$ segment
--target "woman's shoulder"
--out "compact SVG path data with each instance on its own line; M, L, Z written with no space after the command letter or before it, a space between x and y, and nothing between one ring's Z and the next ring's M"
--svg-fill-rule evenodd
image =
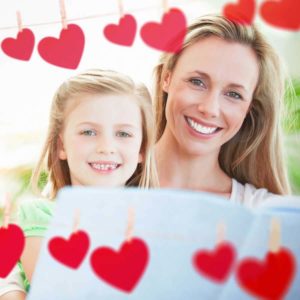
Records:
M18 214L18 221L24 232L25 236L43 236L45 231L46 230L51 219L53 214L53 210L55 205L55 202L42 198L31 198L25 200L19 205Z
M278 199L282 198L282 196L270 192L265 188L257 188L253 185L249 183L247 183L243 184L234 179L232 179L232 192L230 200L234 202L239 203L249 208L254 208L258 206L264 202L265 201L274 198L274 199Z

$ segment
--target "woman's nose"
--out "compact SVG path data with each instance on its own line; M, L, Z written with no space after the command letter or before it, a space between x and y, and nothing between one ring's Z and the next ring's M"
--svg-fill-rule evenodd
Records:
M220 105L219 100L220 102L219 95L215 92L211 92L206 94L198 105L198 110L203 116L208 117L212 117L214 118L219 116L220 114Z

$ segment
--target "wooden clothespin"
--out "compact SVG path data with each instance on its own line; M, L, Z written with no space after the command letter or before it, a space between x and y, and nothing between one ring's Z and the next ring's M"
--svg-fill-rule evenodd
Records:
M5 196L4 216L3 217L3 227L6 228L8 227L10 218L11 210L11 199L9 195L7 193Z
M23 28L22 19L20 11L17 11L16 13L17 17L18 31L21 32L22 32Z
M122 0L118 0L118 6L120 17L121 18L125 17L124 16L124 8L123 1Z
M76 233L78 231L80 220L80 213L79 209L76 209L75 212L74 217L74 221L73 226L72 233Z
M226 228L225 223L221 222L220 221L217 225L216 234L216 244L221 244L225 239Z
M162 4L164 13L168 13L169 11L169 9L168 0L162 0Z
M132 238L133 234L134 224L135 220L135 216L134 209L131 207L129 207L128 212L128 223L126 231L126 238L127 242L130 242Z
M269 248L270 252L276 253L277 252L280 250L281 240L281 232L280 223L278 219L276 218L272 218L271 221L270 227L269 244Z
M60 5L60 9L61 21L63 29L67 29L68 28L67 23L67 17L66 13L65 4L64 0L59 0Z

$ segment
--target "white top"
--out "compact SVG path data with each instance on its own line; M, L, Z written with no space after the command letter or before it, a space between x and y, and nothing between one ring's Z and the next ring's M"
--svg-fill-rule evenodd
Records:
M269 192L264 188L260 189L256 189L253 185L249 184L244 185L240 183L234 179L232 179L232 188L231 195L229 201L243 205L248 208L253 209L266 200L273 198L280 198L281 196L273 194ZM0 278L0 296L10 291L21 291L25 292L21 276L19 267L17 265L8 276L4 279Z
M0 296L12 291L20 291L26 293L25 289L23 286L23 281L21 275L20 269L18 265L16 265L12 270L9 275L5 278L0 278Z
M241 204L248 208L253 209L255 208L267 200L271 199L279 199L283 197L279 195L278 195L268 192L268 190L264 188L257 189L251 184L246 183L245 186L234 179L232 179L232 188L231 195L229 200L232 202L236 203Z

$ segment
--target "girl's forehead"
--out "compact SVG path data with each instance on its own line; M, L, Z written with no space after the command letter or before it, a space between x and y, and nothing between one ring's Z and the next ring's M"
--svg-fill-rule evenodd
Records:
M135 95L123 93L118 94L116 93L81 93L72 96L67 99L65 109L65 115L66 115L77 109L85 110L98 109L108 109L119 110L120 108L137 106L139 107L137 99Z
M141 111L136 99L134 99L134 96L125 94L92 94L94 95L88 94L90 95L81 95L74 98L70 98L69 101L71 103L67 109L66 108L65 120L71 119L72 123L85 122L83 121L92 122L98 122L102 121L108 123L113 121L115 122L126 123L124 122L139 123L141 120Z

